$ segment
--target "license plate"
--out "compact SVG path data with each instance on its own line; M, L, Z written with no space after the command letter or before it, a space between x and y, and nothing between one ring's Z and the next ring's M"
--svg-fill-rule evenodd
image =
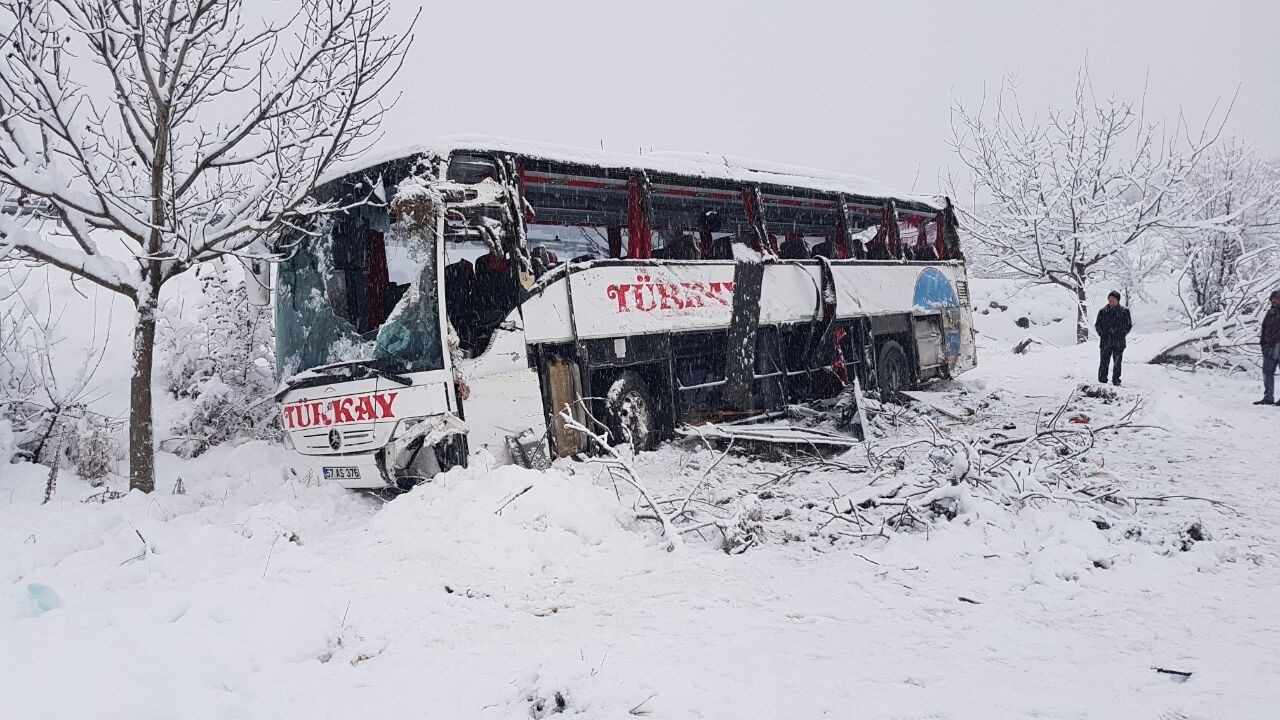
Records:
M357 480L361 478L359 467L323 467L322 470L324 479L348 480L353 479Z

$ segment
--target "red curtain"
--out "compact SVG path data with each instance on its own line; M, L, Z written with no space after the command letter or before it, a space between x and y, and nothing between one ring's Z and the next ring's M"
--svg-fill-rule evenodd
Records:
M628 259L643 259L652 257L652 248L651 231L640 178L632 175L628 184L629 197L628 202L628 218L629 226Z

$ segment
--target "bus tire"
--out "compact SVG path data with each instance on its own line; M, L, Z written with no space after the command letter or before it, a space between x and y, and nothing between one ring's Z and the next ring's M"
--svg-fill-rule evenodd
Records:
M640 375L631 371L625 371L611 385L606 396L607 423L614 444L629 444L635 451L652 450L656 446L659 433L657 412L646 383Z
M911 384L911 376L906 354L900 343L894 340L888 340L881 346L876 371L877 382L882 399L889 399L895 396L901 390L909 389Z

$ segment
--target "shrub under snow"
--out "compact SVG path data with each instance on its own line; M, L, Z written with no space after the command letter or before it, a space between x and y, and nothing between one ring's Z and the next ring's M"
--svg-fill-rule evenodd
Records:
M200 292L184 297L182 305L168 307L162 321L159 345L161 370L165 391L179 403L169 438L162 438L162 448L188 457L201 454L211 446L233 440L274 438L278 433L278 418L274 401L274 343L268 309L250 303L242 279L238 278L231 263L220 261L201 266L199 273Z

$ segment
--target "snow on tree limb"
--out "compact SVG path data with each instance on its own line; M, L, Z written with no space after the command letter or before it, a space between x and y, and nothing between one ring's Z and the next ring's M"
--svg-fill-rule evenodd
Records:
M1195 217L1204 204L1201 194L1188 191L1187 179L1220 135L1225 118L1212 114L1198 133L1190 130L1182 120L1171 133L1144 118L1142 105L1113 99L1101 100L1094 95L1087 68L1080 69L1072 105L1049 110L1045 119L1023 113L1014 84L1008 81L996 95L993 109L984 103L974 110L957 101L952 104L953 148L969 172L974 201L971 209L959 209L970 233L986 250L992 264L1011 275L1062 287L1074 293L1078 302L1077 335L1081 343L1088 338L1085 286L1090 277L1116 255L1151 233L1185 226L1194 219L1202 227L1227 227L1234 220L1231 214Z
M305 0L287 22L251 29L239 0L0 0L5 56L0 81L0 181L50 202L75 244L74 249L7 224L2 241L7 248L89 278L99 284L135 298L143 284L160 282L202 261L239 250L306 217L332 210L309 199L318 178L332 165L355 156L375 134L382 109L376 99L401 62L411 34L386 34L383 28L391 8L387 0ZM140 271L126 273L104 257L95 237L105 229L127 238ZM213 114L231 119L218 122L205 119Z

